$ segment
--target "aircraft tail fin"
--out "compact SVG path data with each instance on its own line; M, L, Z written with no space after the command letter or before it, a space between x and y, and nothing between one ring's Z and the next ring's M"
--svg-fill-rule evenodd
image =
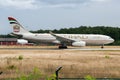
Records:
M8 17L9 22L11 25L13 29L13 33L15 34L19 34L30 33L29 31L25 30L23 26L21 25L20 24L16 19L12 17Z

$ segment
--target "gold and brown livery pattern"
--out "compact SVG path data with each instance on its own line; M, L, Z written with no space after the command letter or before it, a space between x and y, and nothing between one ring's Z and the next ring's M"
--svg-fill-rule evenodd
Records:
M20 27L17 25L13 26L14 33L15 32L19 32L20 31Z

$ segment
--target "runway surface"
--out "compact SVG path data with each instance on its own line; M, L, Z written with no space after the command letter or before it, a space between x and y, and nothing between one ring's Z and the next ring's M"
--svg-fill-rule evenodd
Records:
M0 48L0 50L74 50L87 51L120 51L120 48L102 48L104 49L100 48L71 48L65 49L51 48Z

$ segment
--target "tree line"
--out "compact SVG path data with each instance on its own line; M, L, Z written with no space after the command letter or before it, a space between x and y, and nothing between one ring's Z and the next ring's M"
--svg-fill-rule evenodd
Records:
M111 44L114 45L120 45L120 28L119 27L115 27L103 26L97 26L93 27L89 26L79 26L81 27L69 28L62 28L58 30L57 29L51 30L42 30L42 29L35 31L31 31L29 32L36 33L49 33L49 31L53 31L51 32L62 34L60 33L67 34L98 34L107 35L113 38L114 40L115 38L115 42ZM11 37L13 36L7 35L0 35L0 37L5 37L3 36Z

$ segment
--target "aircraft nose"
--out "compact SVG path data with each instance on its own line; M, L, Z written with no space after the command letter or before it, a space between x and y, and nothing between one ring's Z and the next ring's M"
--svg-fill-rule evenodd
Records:
M112 37L110 40L111 43L115 41Z

